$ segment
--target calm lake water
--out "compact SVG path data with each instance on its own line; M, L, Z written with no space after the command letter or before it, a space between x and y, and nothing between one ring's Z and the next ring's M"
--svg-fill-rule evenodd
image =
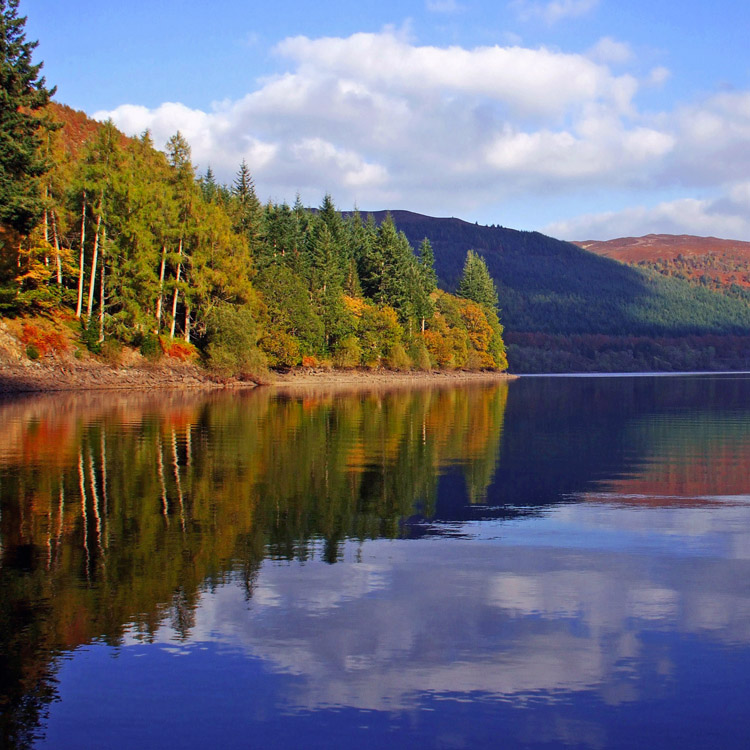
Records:
M354 394L312 392L290 397L257 392L203 395L169 393L53 395L0 402L0 706L4 747L75 748L477 748L746 748L750 725L750 375L669 377L525 378L508 384Z

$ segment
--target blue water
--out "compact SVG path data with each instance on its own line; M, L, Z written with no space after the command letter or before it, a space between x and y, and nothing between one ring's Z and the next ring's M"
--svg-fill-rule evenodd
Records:
M303 401L259 393L243 399L216 396L190 401L47 399L1 405L12 436L0 442L3 549L2 594L11 623L0 630L7 641L4 724L8 745L59 748L268 747L745 748L750 726L750 378L533 379L470 390L339 396Z

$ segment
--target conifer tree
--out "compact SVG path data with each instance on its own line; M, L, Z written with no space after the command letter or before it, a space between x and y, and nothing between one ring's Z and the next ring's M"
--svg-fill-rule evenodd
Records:
M48 169L42 153L39 131L45 127L54 127L50 120L37 117L34 113L46 105L56 89L45 88L45 80L40 74L43 63L32 64L32 53L39 43L26 41L24 28L27 18L18 16L18 0L0 0L0 222L26 235L40 219L43 207L37 179Z
M496 312L498 305L498 295L496 286L487 268L485 261L474 250L468 250L462 275L457 292L458 296L470 299Z

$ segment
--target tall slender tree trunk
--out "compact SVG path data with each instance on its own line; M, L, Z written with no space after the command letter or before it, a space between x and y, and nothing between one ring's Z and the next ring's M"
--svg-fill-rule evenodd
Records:
M76 314L76 318L80 318L82 311L83 292L84 282L84 261L85 239L86 203L86 194L84 190L82 205L82 214L80 238L79 270L78 291Z
M45 246L45 266L49 266L49 257L46 248L50 246L49 237L49 212L47 207L49 192L49 186L45 184L44 193L44 199L45 207L43 211L43 222Z
M174 338L175 333L176 317L179 292L179 284L181 273L181 261L183 245L183 240L181 237L180 240L178 250L178 256L180 259L178 263L175 280L176 284L174 292L172 311L172 318L170 334L170 338Z
M105 304L105 251L106 229L105 227L102 233L101 265L100 282L100 298L99 321L99 343L104 342L104 326Z
M95 234L90 279L87 311L87 315L90 319L92 313L96 278L96 269L98 258L99 241L101 224L101 199L98 211Z
M60 248L59 237L57 229L57 224L55 212L53 210L51 213L53 238L55 250L58 287L62 285L62 269Z
M157 301L157 308L156 312L157 324L157 328L155 332L158 335L160 331L162 318L163 296L163 292L166 261L166 242L162 247L162 250L159 281L159 293Z
M184 334L184 340L189 343L190 341L190 335L191 313L190 305L186 305L185 311Z

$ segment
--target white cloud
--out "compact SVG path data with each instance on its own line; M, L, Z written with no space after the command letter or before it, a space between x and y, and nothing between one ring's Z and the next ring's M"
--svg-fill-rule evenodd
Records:
M317 200L321 191L329 189L340 204L378 205L387 200L407 203L417 210L440 210L440 204L451 203L450 213L478 205L490 191L498 197L515 189L507 177L521 174L529 187L570 177L595 181L628 171L623 161L639 155L631 141L641 139L640 130L628 126L639 84L631 74L617 75L588 56L544 49L493 46L472 48L422 46L409 42L404 33L387 30L376 34L355 34L346 38L288 38L277 46L277 55L290 62L287 72L259 81L255 89L239 100L216 103L208 113L169 102L154 109L128 105L95 115L100 118L110 117L128 134L150 128L159 145L179 128L192 145L194 160L204 169L209 163L220 178L229 181L243 157L249 162L261 194L288 199L299 189L306 200ZM614 156L605 152L613 143L618 147Z
M589 52L589 57L598 62L606 64L623 64L629 62L633 57L633 53L630 47L627 43L617 41L611 37L603 37L595 44Z
M517 10L522 20L528 20L532 18L540 18L551 25L567 18L573 18L582 16L592 11L598 4L600 0L552 0L548 2L535 2L531 0L515 0L512 4Z
M650 71L648 78L648 82L652 85L657 87L663 85L671 76L671 72L666 67L658 66Z
M617 211L588 214L548 225L543 231L553 236L568 240L604 240L618 237L639 236L654 233L677 234L689 234L745 240L750 240L750 181L732 185L725 194L715 199L681 199L663 202L651 207L644 206L632 207Z
M316 202L329 190L341 207L403 207L436 215L454 215L498 205L507 198L569 195L571 190L638 190L684 188L686 196L724 191L723 202L684 200L666 204L631 208L624 212L586 216L549 228L558 235L576 238L653 231L693 231L745 238L747 213L732 190L750 174L750 91L724 92L667 112L648 114L638 109L640 88L665 82L669 72L657 67L644 81L627 71L614 73L609 64L628 65L629 46L606 36L584 55L515 45L470 48L420 45L408 39L407 32L388 30L339 38L289 37L275 49L287 70L258 82L252 91L238 100L215 103L209 112L170 102L153 109L128 104L95 116L112 118L125 133L136 134L148 127L160 146L179 128L191 144L194 160L203 170L210 164L219 178L230 182L242 158L248 160L261 196L291 201L298 189L306 202Z

